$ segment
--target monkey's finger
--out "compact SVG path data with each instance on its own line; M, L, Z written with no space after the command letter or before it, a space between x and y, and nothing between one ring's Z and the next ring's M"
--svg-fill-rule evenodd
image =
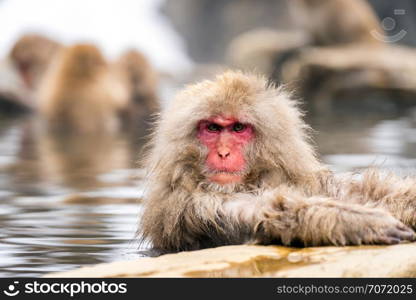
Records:
M404 230L407 230L408 228L409 227L404 224L400 222L397 224L397 228Z
M411 241L415 241L416 239L416 235L415 231L411 228L405 225L404 224L404 228L399 230L402 231L400 232L406 236L408 236L407 240Z
M402 230L395 228L387 230L386 235L390 238L394 238L402 240L414 240L415 238L415 232L414 234L413 230Z
M401 242L401 239L397 238L387 237L378 237L380 238L376 238L373 242L375 243L373 244L379 244L390 245L397 244Z
M407 232L405 235L405 239L409 241L416 241L416 236L415 232L411 231L413 232Z
M405 231L410 231L414 232L413 229L404 224L400 222L397 226L398 229Z

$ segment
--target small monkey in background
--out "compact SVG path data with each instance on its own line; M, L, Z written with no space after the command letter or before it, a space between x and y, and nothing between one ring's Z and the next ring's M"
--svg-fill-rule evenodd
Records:
M286 72L291 62L297 62L304 53L308 53L310 47L332 47L358 46L371 47L384 45L384 43L377 39L374 33L381 35L384 33L377 16L369 4L364 0L287 0L288 7L294 21L295 27L290 31L279 31L267 29L257 29L241 34L232 40L228 49L228 58L231 65L248 71L256 70L279 82L287 80Z
M157 74L145 56L141 53L135 50L130 50L126 52L115 62L114 67L115 72L126 86L129 94L129 103L124 114L125 119L130 122L135 121L148 121L148 117L159 110L160 106L157 94ZM138 122L133 122L134 124Z
M285 91L271 84L264 77L230 71L211 81L205 81L188 87L177 95L171 104L161 115L145 161L148 170L145 202L139 230L142 241L150 241L155 249L165 252L188 250L231 244L255 243L264 244L277 243L308 246L331 245L392 244L415 239L416 215L416 178L402 178L372 170L366 171L360 179L349 175L336 175L320 162L309 140L308 127L304 122L296 101L292 100Z
M380 25L379 19L369 4L364 0L289 0L289 6L292 10L296 19L300 24L310 35L312 40L311 43L318 46L328 46L341 44L360 43L375 45L383 44L373 36L372 31L376 31L380 34L384 32Z
M41 84L38 95L39 109L47 121L49 126L55 129L62 129L82 133L116 132L120 124L119 115L128 103L128 91L119 79L112 73L108 64L97 47L89 44L78 44L62 49L50 67Z
M14 45L9 55L10 58L27 88L31 90L35 89L38 85L54 56L62 46L58 42L38 34L25 34Z

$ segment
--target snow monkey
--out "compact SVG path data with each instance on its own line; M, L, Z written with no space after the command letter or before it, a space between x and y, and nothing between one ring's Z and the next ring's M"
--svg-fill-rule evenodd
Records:
M158 88L158 75L156 71L144 54L136 50L128 50L120 56L114 64L113 68L115 73L122 81L127 88L129 95L129 102L122 116L127 124L128 125L138 126L149 121L151 115L159 111L160 106L157 88Z
M39 109L50 127L54 129L65 130L81 133L115 132L120 126L120 114L128 103L128 91L119 78L113 74L109 65L97 47L90 44L76 44L65 48L58 53L42 80L38 94Z
M380 34L384 33L377 15L367 1L363 0L288 0L300 24L306 31L310 33L313 45L326 46L354 43L358 43L370 45L379 45L384 44L374 36L374 33Z
M54 56L62 46L57 42L41 35L37 34L26 34L19 38L11 50L9 55L20 76L24 82L27 88L36 90L37 86Z
M309 128L304 122L297 102L282 88L269 83L264 77L238 72L228 71L212 81L208 80L188 87L177 95L170 105L162 112L150 144L145 161L148 168L145 203L139 231L141 241L150 241L154 248L169 252L244 243L270 244L275 243L300 246L381 244L391 244L414 240L416 223L416 178L402 178L375 170L368 170L359 177L351 175L335 175L319 161L308 134Z

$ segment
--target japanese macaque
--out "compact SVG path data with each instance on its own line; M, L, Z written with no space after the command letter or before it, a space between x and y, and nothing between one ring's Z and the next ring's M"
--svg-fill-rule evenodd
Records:
M289 30L258 28L241 34L232 40L228 48L227 58L230 65L237 68L248 71L254 70L280 82L286 82L285 70L290 62L296 62L303 53L308 53L311 47L358 47L371 47L384 45L379 37L383 36L384 32L376 15L370 5L364 0L287 0L288 7L295 27Z
M28 34L21 37L14 45L9 55L20 76L28 89L32 89L36 88L54 56L57 53L61 46L59 43L46 37L36 34Z
M142 241L150 241L155 248L166 252L197 249L222 245L248 243L314 246L324 245L391 244L414 240L416 223L416 178L403 179L370 169L360 177L349 175L336 176L320 162L309 140L308 127L304 122L297 103L280 87L276 87L260 76L229 71L211 81L206 81L190 86L178 94L171 104L161 115L145 162L148 167L146 200L139 230Z
M284 62L293 56L298 54L298 50L308 46L310 42L308 34L300 30L296 31L279 31L263 28L259 28L241 34L232 40L229 45L227 53L227 60L231 66L247 71L254 70L267 76L271 77L275 71L281 67L279 61Z
M128 92L123 84L113 72L99 50L95 46L87 44L78 44L62 49L48 70L41 84L38 97L40 111L47 121L49 126L53 128L67 130L80 133L114 132L120 127L120 115L128 103Z
M129 94L129 104L125 113L125 118L130 121L139 120L143 120L160 109L157 94L157 75L153 68L145 56L140 52L133 50L129 50L121 56L115 64L115 71L116 73L127 87Z
M300 24L311 36L313 45L324 46L341 44L360 43L379 45L383 43L375 37L374 33L382 34L384 32L380 25L379 19L369 4L364 0L290 0L289 3L294 13L294 17Z

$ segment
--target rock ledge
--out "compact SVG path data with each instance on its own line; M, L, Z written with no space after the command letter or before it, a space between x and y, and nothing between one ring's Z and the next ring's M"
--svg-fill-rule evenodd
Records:
M72 271L49 274L45 277L416 277L416 243L391 246L332 247L322 247L298 249L275 246L257 246L251 245L227 246L196 251L169 254L154 258L141 258L134 260L109 263L85 267Z

